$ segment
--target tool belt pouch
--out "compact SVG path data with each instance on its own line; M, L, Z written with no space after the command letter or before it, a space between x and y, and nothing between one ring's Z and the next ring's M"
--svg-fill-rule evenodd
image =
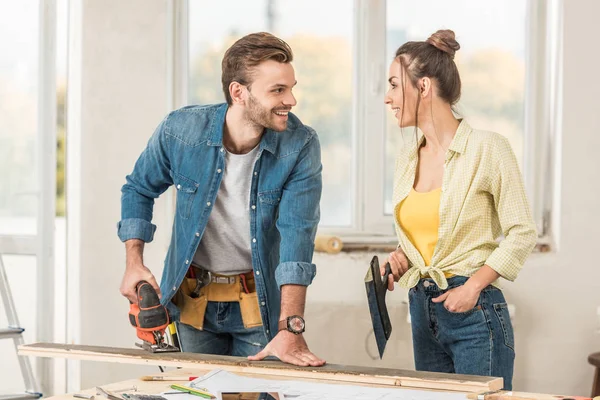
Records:
M190 295L195 288L197 283L196 279L189 278L185 278L181 286L177 296L177 300L175 303L178 307L180 311L180 322L191 326L199 330L203 329L204 320L208 301L205 291L206 287L201 289L199 296L195 298Z
M256 292L248 293L240 292L240 298L239 302L243 323L245 328L251 328L261 326L263 325L262 321Z

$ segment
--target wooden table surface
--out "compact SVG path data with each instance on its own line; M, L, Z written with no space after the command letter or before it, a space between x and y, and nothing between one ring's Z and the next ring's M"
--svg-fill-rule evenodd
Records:
M121 393L158 394L168 391L173 391L170 387L171 384L188 384L184 381L143 381L137 378L104 385L100 386L107 391L115 391L136 386L137 392L129 391L114 393L120 395ZM353 385L349 382L339 382L298 378L290 378L277 375L270 376L261 374L241 373L235 373L237 375L262 379L279 380L287 380L292 379L296 381L306 381L320 383L348 385ZM213 369L191 369L185 368L165 372L152 374L155 376L183 376L187 377L194 376L203 376ZM96 400L106 400L104 396L96 395L96 387L84 389L75 392L83 394L94 395ZM74 393L69 393L53 396L46 399L50 400L80 400L73 396ZM355 384L356 386L390 388L390 385L366 384ZM397 387L398 390L415 390L415 388L407 388ZM465 400L467 400L467 393L465 392ZM420 390L428 390L426 389L417 389Z

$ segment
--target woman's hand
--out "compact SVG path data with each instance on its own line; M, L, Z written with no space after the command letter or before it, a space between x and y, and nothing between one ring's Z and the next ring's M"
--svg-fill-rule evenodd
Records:
M481 291L467 284L450 289L438 297L431 299L435 303L444 303L444 307L450 312L455 313L460 313L472 310L476 305L480 295Z
M401 248L399 248L389 254L388 258L384 260L380 267L382 277L385 273L385 267L388 262L390 265L392 274L388 278L388 289L393 292L394 288L394 282L397 282L408 269L409 267L409 263L407 258L405 254Z
M457 313L469 311L474 308L482 290L501 276L487 264L481 267L477 272L466 281L464 285L449 290L436 298L431 299L435 303L444 302L444 306L448 311Z

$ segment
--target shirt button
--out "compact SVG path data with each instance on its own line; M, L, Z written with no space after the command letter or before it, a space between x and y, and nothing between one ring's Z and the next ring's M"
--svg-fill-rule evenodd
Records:
M218 168L217 173L221 173L222 171L223 170L219 169Z
M195 234L196 237L199 237L200 235L199 231L198 233L197 231Z
M253 243L256 243L256 238L254 238L252 239Z
M176 291L177 288L175 286L171 289L174 291Z
M262 304L260 305L265 306L265 302L264 301L260 303Z
M221 147L220 152L223 152L224 150L224 148L222 148Z
M185 264L189 264L189 260L187 260L186 259Z
M257 208L255 207L257 206L253 205L251 207L253 210Z
M429 281L425 281L423 284L423 286L427 288L428 287L430 286L430 282Z
M181 185L179 184L175 187L177 187L177 189L181 189Z
M269 329L268 330L267 328L266 333L269 333Z
M260 275L260 271L256 271L256 275Z
M255 177L257 174L257 172L254 172Z
M210 206L211 204L211 202L207 202L207 206Z

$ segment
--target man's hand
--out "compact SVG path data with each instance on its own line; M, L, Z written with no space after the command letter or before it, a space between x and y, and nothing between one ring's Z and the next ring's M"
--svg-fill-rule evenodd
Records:
M444 302L444 306L449 312L460 313L472 310L475 306L478 300L481 291L467 285L463 285L455 288L450 289L443 294L431 300L435 303L439 303Z
M249 356L248 359L252 361L257 361L262 360L268 356L274 356L284 362L295 365L302 366L315 366L313 367L323 366L326 362L316 356L309 350L304 338L302 335L296 335L286 330L281 330L263 350L254 356Z
M120 288L120 293L133 303L137 303L137 298L136 287L139 282L143 280L147 281L155 290L160 298L161 294L160 289L151 271L147 267L142 264L132 264L127 266Z
M397 248L394 252L390 253L388 258L384 260L380 265L381 273L382 277L385 273L385 266L389 261L391 269L392 274L388 277L388 289L393 292L394 288L394 282L397 282L402 276L408 270L409 266L408 260L405 254L401 248Z
M120 288L120 293L133 303L137 303L137 297L136 288L138 283L143 280L147 281L154 289L160 298L161 294L159 286L157 283L155 278L149 269L143 264L143 256L144 242L139 239L130 239L125 242L126 252L126 269Z

